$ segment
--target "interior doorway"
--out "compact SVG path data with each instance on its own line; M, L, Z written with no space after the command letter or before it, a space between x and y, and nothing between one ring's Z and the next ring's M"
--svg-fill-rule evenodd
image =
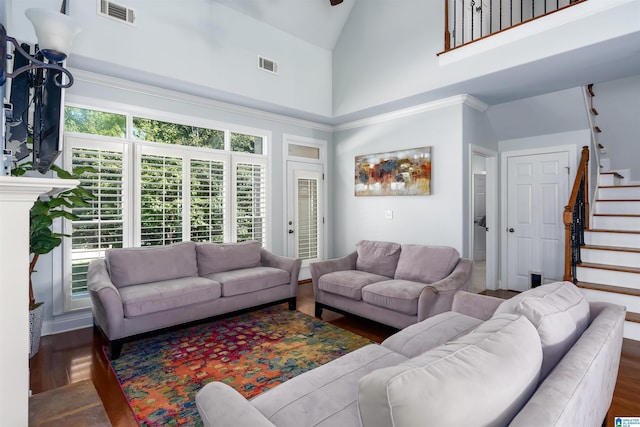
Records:
M497 152L470 144L470 167L469 174L470 178L469 247L469 256L473 259L474 265L472 275L472 290L477 293L487 289L498 289L497 276L498 265L497 236Z

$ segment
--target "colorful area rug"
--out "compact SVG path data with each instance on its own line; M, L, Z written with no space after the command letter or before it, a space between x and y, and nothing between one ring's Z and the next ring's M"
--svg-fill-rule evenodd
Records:
M321 365L372 342L367 339L297 311L291 311L283 304L124 344L121 357L110 363L140 425L145 426L202 426L195 404L195 394L208 382L221 381L234 388L247 398L251 398L297 375Z

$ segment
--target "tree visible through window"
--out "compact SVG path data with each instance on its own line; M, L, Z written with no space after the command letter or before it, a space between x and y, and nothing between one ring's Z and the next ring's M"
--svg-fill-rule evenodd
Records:
M217 149L221 150L224 149L224 131L166 122L156 120L134 117L133 120L133 135L135 139L143 141L159 142L179 145Z

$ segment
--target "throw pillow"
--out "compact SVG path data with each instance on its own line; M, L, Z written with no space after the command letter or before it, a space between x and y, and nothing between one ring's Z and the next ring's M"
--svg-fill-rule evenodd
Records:
M496 310L494 315L502 313L524 314L536 328L540 336L544 356L541 375L542 381L564 355L573 345L588 326L590 318L590 311L588 302L580 290L572 282L556 282L528 290L502 303Z
M400 244L388 242L372 241L361 240L356 246L357 256L356 265L356 269L378 275L393 278L396 268L401 248Z

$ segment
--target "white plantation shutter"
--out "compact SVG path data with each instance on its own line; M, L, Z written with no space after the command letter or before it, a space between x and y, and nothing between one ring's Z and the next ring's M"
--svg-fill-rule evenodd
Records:
M149 246L166 245L182 241L183 237L182 229L183 223L183 172L182 168L183 162L182 158L144 152L140 154L139 169L139 237L141 246Z
M297 256L303 260L314 259L318 259L319 247L320 217L318 212L319 180L314 178L296 178L296 200L297 204L296 208L297 216Z
M234 156L234 172L235 228L236 241L257 240L265 247L267 242L267 204L266 159L243 158L239 156Z
M65 233L70 234L71 245L65 248L65 257L71 261L65 264L65 310L87 306L86 272L90 261L96 258L104 257L105 250L112 247L117 248L127 245L127 228L125 221L127 205L126 200L126 155L125 146L120 143L69 138L65 141L68 155L71 159L71 167L92 166L97 172L84 174L80 180L82 186L93 193L94 197L90 202L90 206L74 208L72 212L80 217L79 221L66 221Z
M221 243L225 242L226 226L225 220L227 205L227 183L225 165L225 160L191 159L190 164L190 236L192 241Z

